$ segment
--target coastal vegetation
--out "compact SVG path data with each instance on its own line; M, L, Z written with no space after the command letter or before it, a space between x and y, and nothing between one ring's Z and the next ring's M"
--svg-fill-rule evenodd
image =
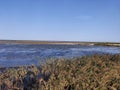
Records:
M120 54L115 55L111 55L107 54L105 55L99 55L85 56L77 58L69 59L62 59L64 58L59 59L49 60L45 63L41 64L41 65L36 67L35 65L27 66L12 68L6 68L0 72L0 90L120 90Z

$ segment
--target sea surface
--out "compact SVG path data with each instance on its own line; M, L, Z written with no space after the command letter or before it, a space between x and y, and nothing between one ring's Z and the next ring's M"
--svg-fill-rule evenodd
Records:
M46 62L44 61L48 59L49 58L66 58L70 59L68 58L79 57L88 55L99 54L120 54L120 47L101 46L89 46L85 45L87 46L77 45L47 45L49 44L42 45L44 44L40 45L32 45L16 44L0 44L0 67L11 67L20 66L29 65L33 64L38 65L41 63Z

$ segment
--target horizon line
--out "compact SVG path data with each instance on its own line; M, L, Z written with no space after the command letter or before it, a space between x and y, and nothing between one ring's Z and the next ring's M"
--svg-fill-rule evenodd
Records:
M109 41L111 42L107 41L79 41L75 40L77 41L74 41L70 40L72 41L68 40L29 40L25 39L27 40L17 39L0 39L0 41L26 41L39 42L64 42L68 43L66 42L70 43L74 42L75 43L83 43L81 42L86 43L120 43L120 42L113 42Z

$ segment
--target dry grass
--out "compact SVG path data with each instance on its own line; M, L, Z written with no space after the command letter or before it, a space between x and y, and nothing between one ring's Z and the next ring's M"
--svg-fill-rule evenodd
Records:
M99 55L87 56L80 58L75 58L71 60L60 59L52 60L54 61L49 61L39 67L36 67L33 65L29 67L22 67L15 69L8 69L1 74L0 75L0 90L120 90L120 54L118 55Z

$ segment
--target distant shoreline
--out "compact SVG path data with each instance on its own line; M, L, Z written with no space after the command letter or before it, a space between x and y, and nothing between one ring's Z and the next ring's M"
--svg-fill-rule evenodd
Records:
M28 40L0 40L0 44L50 44L63 45L81 45L94 46L94 45L101 46L118 46L119 48L120 44L120 43L112 42L86 42L72 41L42 41Z

